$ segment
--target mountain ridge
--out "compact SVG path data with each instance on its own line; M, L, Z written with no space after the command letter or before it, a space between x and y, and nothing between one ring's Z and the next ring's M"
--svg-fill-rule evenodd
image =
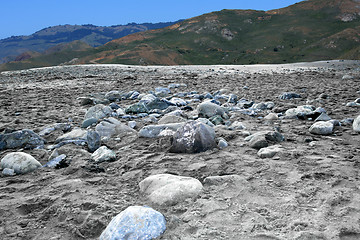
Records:
M0 63L8 62L16 59L16 57L28 51L43 52L50 48L60 44L80 40L94 47L100 46L111 40L125 36L132 33L165 27L177 22L143 23L138 24L136 23L129 23L125 25L99 26L90 24L80 25L71 25L69 24L53 26L41 29L30 35L14 36L3 39L0 39Z

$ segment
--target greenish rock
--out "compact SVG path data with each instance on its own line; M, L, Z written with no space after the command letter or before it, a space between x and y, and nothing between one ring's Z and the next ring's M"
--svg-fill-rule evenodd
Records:
M149 109L147 107L143 102L139 102L139 103L134 104L126 108L125 111L126 114L132 114L145 113L149 113Z
M216 115L208 119L215 125L221 125L225 124L224 120L220 115Z
M158 98L157 98L153 100L147 103L146 102L146 107L150 110L158 109L160 110L164 110L170 106L169 103Z

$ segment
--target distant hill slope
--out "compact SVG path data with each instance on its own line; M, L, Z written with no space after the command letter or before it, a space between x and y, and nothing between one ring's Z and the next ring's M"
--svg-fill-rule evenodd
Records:
M132 34L112 41L102 46L77 52L58 52L56 56L52 55L41 56L42 62L36 57L17 63L11 63L0 66L0 70L20 69L26 67L50 66L43 60L50 59L53 64L60 64L76 58L72 63L82 64L87 63L117 63L143 65L205 64L244 64L267 63L283 63L339 59L360 59L360 0L308 0L280 9L268 11L240 10L225 10L209 13L180 22L165 28Z
M0 63L8 62L14 60L18 56L26 52L43 52L48 49L57 45L71 42L78 40L84 42L93 47L100 46L114 39L120 38L133 33L154 29L162 28L173 24L177 22L164 22L162 23L147 23L139 24L133 23L125 25L120 25L105 27L90 25L63 25L46 28L28 36L16 36L0 40Z

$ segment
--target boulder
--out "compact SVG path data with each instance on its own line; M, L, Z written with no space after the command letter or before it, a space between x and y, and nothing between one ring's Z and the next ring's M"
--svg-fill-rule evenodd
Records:
M155 87L155 92L156 96L163 97L164 97L168 96L171 92L172 91L168 88L162 87L157 87L156 89Z
M174 98L171 98L170 102L174 105L180 107L188 105L186 104L188 103L184 100L180 98L172 97Z
M125 109L125 113L128 114L133 114L144 113L148 113L149 111L149 110L146 105L142 102L141 102L131 105Z
M164 110L168 108L172 103L164 99L155 98L155 99L146 103L145 104L147 109L149 109L149 111L157 109L160 110Z
M180 153L194 153L203 152L212 149L216 147L215 136L215 132L213 128L199 121L188 121L187 123L177 130L173 137L172 141L172 145L169 152Z
M218 115L225 119L228 119L228 117L224 109L220 106L209 101L199 104L197 111L198 111L198 115L199 117L210 118L216 115Z
M168 174L159 174L148 177L139 183L140 190L143 194L147 196L150 201L155 204L162 205L174 205L185 200L185 199L197 197L201 192L203 188L201 182L196 179L189 177L179 176Z
M91 157L94 161L98 163L106 161L114 161L116 160L116 156L115 152L114 152L106 147L107 146L103 146L99 148L91 155Z
M56 168L61 166L62 162L64 162L67 156L65 154L61 154L61 155L55 157L48 162L42 167L45 167Z
M16 131L11 133L1 134L0 135L0 151L6 149L23 148L27 149L42 148L44 147L45 140L39 136L39 135L32 131L33 130L23 129L25 130Z
M318 116L315 120L315 122L322 121L330 121L331 119L326 113L322 112L319 117Z
M245 141L249 141L249 146L256 149L260 149L266 147L271 143L277 143L281 142L285 140L284 136L280 133L276 131L262 131L251 135L245 138Z
M97 150L101 145L101 137L99 133L95 131L89 131L87 134L87 143L89 151L89 152L93 152Z
M87 118L89 119L85 119L82 123L81 128L86 128L98 122L98 119L96 118Z
M34 171L38 168L42 167L42 165L32 156L26 153L20 152L14 152L8 154L4 157L2 159L0 163L1 168L5 169L6 168L13 169L16 174L23 174Z
M278 120L279 118L277 114L275 113L269 113L268 115L263 118L266 120L273 121L274 120Z
M70 140L83 140L85 141L87 137L87 131L83 129L79 128L74 128L72 131L62 135L63 136L58 137L55 142L57 143Z
M309 117L313 116L315 112L315 108L313 106L309 105L302 105L304 106L299 106L295 108L288 109L285 113L285 117L286 116L290 118L303 117ZM318 115L320 115L319 113Z
M110 101L122 100L121 99L123 94L121 92L114 90L113 91L107 92L105 95L105 99L109 100Z
M130 206L119 214L113 218L106 228L102 233L99 240L107 240L134 239L139 239L148 240L158 238L166 229L166 221L163 215L157 211L149 207L134 206Z
M102 139L108 139L112 137L124 137L130 135L135 135L136 131L125 124L112 117L105 119L96 126L95 129L98 133Z
M315 123L309 128L310 133L320 135L329 135L333 133L334 125L332 122L328 121L320 121Z
M278 152L282 151L282 146L280 145L275 145L271 146L263 148L260 149L257 154L260 158L271 158L275 156Z
M170 130L174 132L184 125L184 123L172 123L168 124L152 125L150 125L144 126L144 127L140 129L139 134L138 132L139 137L150 138L155 138L160 136L161 132L165 131L166 130Z
M353 125L353 130L356 132L360 132L360 114L355 120L354 118Z
M101 119L107 117L105 116L110 116L113 111L109 106L106 106L102 104L98 104L94 106L88 109L88 110L86 113L84 118L85 120L90 118Z

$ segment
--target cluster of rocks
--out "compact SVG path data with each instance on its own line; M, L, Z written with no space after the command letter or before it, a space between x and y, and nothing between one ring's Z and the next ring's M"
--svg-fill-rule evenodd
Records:
M192 154L211 150L216 148L223 149L230 145L227 141L216 134L219 126L235 132L246 128L241 122L232 120L232 114L240 114L257 117L261 113L264 117L257 118L272 121L295 118L315 122L309 129L310 133L318 135L329 135L333 133L335 127L341 126L341 121L332 120L324 108L317 108L311 105L303 105L287 109L283 112L272 111L275 107L274 102L256 102L246 99L241 99L236 95L224 89L211 93L200 93L196 91L185 92L180 90L188 87L184 84L171 84L167 87L159 87L149 93L112 91L108 92L103 97L84 97L78 98L83 106L94 105L88 108L80 127L75 127L69 123L59 123L43 128L39 133L26 129L9 133L0 134L0 150L11 149L36 149L45 148L51 152L48 163L42 164L30 155L20 151L9 153L1 159L1 167L4 175L24 174L43 167L55 168L68 165L67 155L58 151L63 146L69 144L77 145L87 149L90 155L90 161L96 164L118 160L116 152L119 145L129 144L139 138L152 138L169 137L171 142L168 152ZM128 208L115 217L101 235L100 239L151 239L159 236L166 230L166 220L160 212L148 207L133 206ZM195 198L201 193L203 186L201 182L194 178L164 174L150 176L139 183L140 192L154 205L174 205L189 198ZM244 139L250 147L257 150L257 155L261 158L272 158L279 152L284 150L281 144L286 139L279 130L275 129L271 131L260 131L250 134ZM279 100L286 101L301 98L299 94L292 92L286 92L279 95ZM354 131L360 132L360 115L352 122ZM209 176L204 182L211 182L214 177Z

